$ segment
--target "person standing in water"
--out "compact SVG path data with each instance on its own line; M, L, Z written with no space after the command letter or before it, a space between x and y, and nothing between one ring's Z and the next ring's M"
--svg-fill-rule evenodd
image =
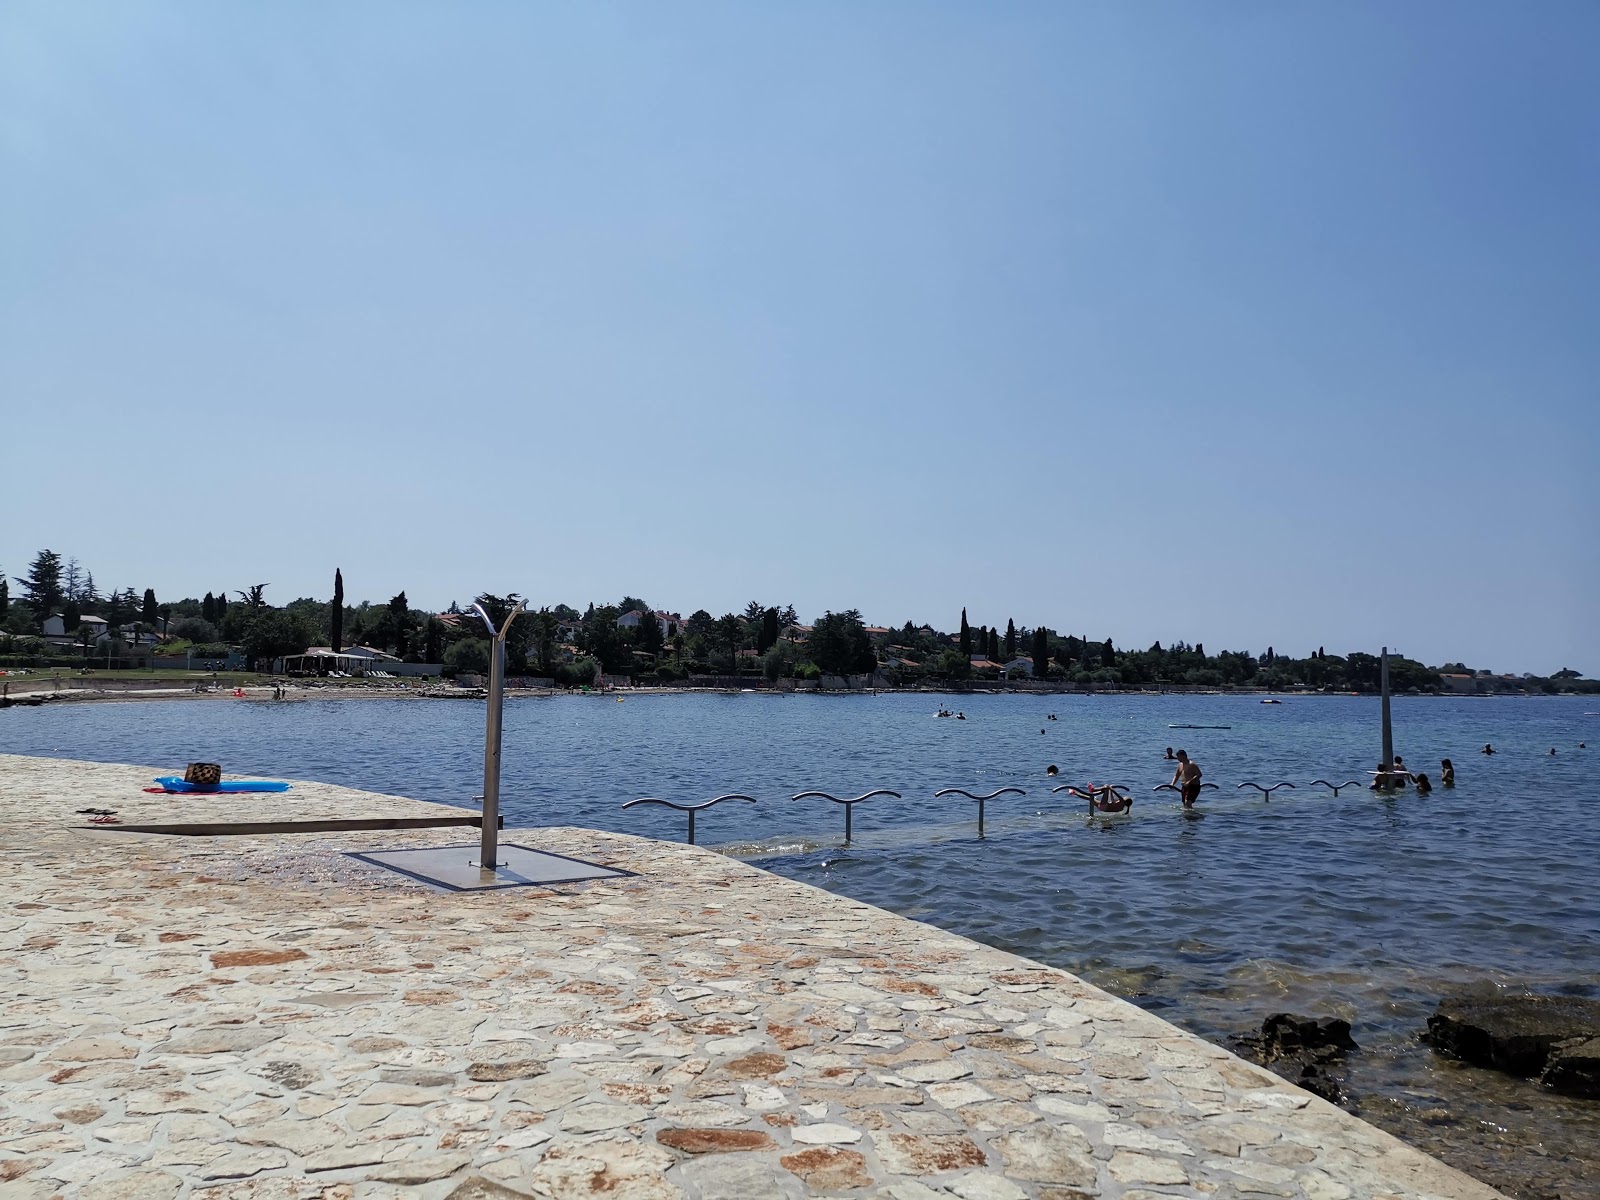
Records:
M1180 788L1183 806L1191 808L1200 795L1202 772L1198 764L1190 760L1185 750L1179 749L1176 755L1177 766L1172 781L1172 785Z
M1443 759L1441 765L1441 782L1444 787L1449 788L1453 788L1455 784L1455 771L1451 759Z

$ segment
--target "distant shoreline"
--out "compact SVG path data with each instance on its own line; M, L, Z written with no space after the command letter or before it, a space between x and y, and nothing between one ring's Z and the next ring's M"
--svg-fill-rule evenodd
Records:
M437 685L424 688L374 686L316 686L261 684L204 691L166 686L74 687L63 677L58 691L55 679L14 680L5 707L36 707L46 703L99 703L242 700L255 703L297 703L312 700L454 700L483 701L486 689ZM776 697L853 697L883 695L922 695L933 697L1028 696L1042 699L1065 696L1130 697L1151 699L1230 696L1247 697L1275 696L1287 700L1312 700L1339 697L1377 697L1377 693L1345 692L1282 692L1248 688L1177 692L1105 688L1083 689L1068 687L1044 690L974 687L957 690L930 687L805 690L668 686L585 691L578 689L506 689L507 699L547 699L565 697L596 699L685 695L758 695ZM1526 692L1478 694L1429 692L1401 694L1395 698L1420 699L1450 698L1475 700L1551 698L1551 694ZM1555 697L1589 698L1579 693L1555 693ZM281 699L274 695L282 687Z

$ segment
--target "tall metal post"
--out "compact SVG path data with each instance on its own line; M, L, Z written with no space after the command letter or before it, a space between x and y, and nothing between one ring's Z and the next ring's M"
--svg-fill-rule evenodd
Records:
M1380 662L1382 739L1382 768L1387 771L1392 767L1394 758L1391 713L1388 655L1387 647L1383 647Z
M498 630L489 615L480 604L474 604L474 610L486 626L491 638L489 689L486 720L480 862L480 869L493 870L498 864L499 799L506 637L513 621L524 609L524 603L519 601L511 610Z

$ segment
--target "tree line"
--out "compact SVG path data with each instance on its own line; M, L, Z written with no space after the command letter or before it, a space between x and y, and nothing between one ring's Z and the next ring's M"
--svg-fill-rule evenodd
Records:
M1083 686L1138 688L1173 686L1377 691L1380 659L1367 651L1333 656L1320 647L1302 656L1227 650L1208 654L1203 644L1180 642L1134 650L1083 635L1063 635L1043 625L972 625L964 608L955 634L907 621L898 629L869 629L857 609L830 610L805 627L793 606L750 601L741 612L714 616L703 608L682 620L661 614L636 594L579 610L563 603L531 610L512 624L507 639L507 673L550 677L567 684L591 683L599 674L649 677L662 682L708 674L808 679L879 674L891 684L978 682L1019 675ZM453 602L443 614L413 609L404 590L383 603L346 603L342 570L333 572L331 602L303 596L278 606L268 602L268 582L208 591L203 597L161 602L152 587L99 590L91 572L51 550L41 550L15 583L0 572L0 651L29 654L49 616L58 616L85 654L100 653L85 615L103 619L114 641L127 629L160 634L165 652L220 658L236 649L256 667L320 644L337 651L363 644L406 661L442 664L448 674L486 672L490 643L480 618ZM1439 691L1441 673L1473 674L1460 662L1433 668L1402 656L1390 657L1391 687L1397 691ZM1600 691L1600 685L1565 669L1546 679L1518 680L1528 691ZM522 597L484 592L474 597L498 627Z

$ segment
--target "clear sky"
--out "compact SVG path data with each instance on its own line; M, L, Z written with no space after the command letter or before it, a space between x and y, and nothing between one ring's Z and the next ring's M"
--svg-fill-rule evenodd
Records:
M1376 649L1503 670L1600 669L1600 4L1577 2L853 3L0 3L0 569L16 576L41 545L78 557L104 586L154 586L163 600L268 581L270 600L329 595L339 565L350 597L438 606L485 589L580 605L636 594L681 612L792 602L805 617L854 605L873 623L1039 623L1128 645L1199 639L1210 649Z

